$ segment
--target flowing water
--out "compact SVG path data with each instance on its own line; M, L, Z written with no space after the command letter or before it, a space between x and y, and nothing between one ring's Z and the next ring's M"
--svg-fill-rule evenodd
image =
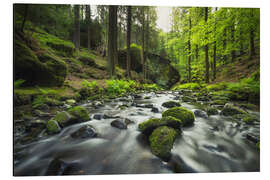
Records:
M89 111L91 115L96 114L108 114L116 118L102 118L98 120L93 119L85 123L75 124L62 129L61 133L40 138L39 140L26 145L14 145L14 151L16 154L14 161L14 175L18 176L23 175L51 175L82 174L117 174L164 173L187 172L229 172L260 171L260 155L254 143L250 142L246 137L247 132L259 135L259 124L251 125L246 125L232 121L230 117L226 117L218 115L207 117L196 117L193 127L183 128L183 133L175 142L172 151L172 159L166 163L151 153L146 137L137 130L138 124L152 117L161 118L161 112L167 109L161 106L162 103L174 99L178 94L175 92L164 92L160 93L151 93L141 94L142 97L151 96L150 99L139 98L134 100L134 97L129 97L133 102L127 102L116 99L106 103L104 107L94 108L89 104L83 104ZM91 125L99 135L93 138L72 138L71 134L86 125ZM119 117L123 119L127 118L135 123L129 124L127 129L122 130L111 126L111 122ZM159 109L159 113L151 112L151 108L147 108L134 106L134 103L139 104L152 104ZM194 111L197 107L183 102L182 106ZM121 104L127 104L128 107L123 110L118 109ZM259 117L259 112L249 112L258 115Z

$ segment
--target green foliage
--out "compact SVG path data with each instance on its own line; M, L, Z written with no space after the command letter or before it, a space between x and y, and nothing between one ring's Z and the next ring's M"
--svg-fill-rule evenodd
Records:
M15 80L14 83L14 87L15 89L21 87L21 85L26 81L22 79L17 79L19 80Z
M142 84L143 89L149 91L156 91L161 90L163 89L156 84Z
M128 81L122 80L106 80L106 92L112 95L119 95L123 94L127 92L133 92L137 89L135 89L136 85L135 81L131 80L126 80Z
M200 90L201 88L201 86L197 83L187 83L185 84L181 84L172 88L172 90L189 89L190 90Z
M226 83L222 82L220 83L213 84L206 86L206 88L207 90L212 91L217 91L226 89L227 85Z

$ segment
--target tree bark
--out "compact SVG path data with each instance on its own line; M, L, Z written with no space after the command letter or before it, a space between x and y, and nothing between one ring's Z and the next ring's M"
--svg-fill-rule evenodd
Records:
M144 52L145 48L144 32L145 28L144 25L145 27L145 18L144 7L142 7L142 67L143 79L144 82L145 78L144 80L145 68L145 59L144 55L145 56Z
M79 5L75 5L74 8L74 13L75 19L74 23L75 27L74 28L74 40L75 48L78 49L79 49L80 45L80 7Z
M90 5L86 5L86 9L87 21L87 26L88 40L88 50L91 50L91 38L90 34L91 20L91 9Z
M214 36L215 39L214 43L214 47L213 62L213 80L217 79L216 78L216 27L217 19L215 19L214 30L215 38ZM217 11L217 8L215 8L215 11Z
M255 55L255 51L254 36L254 28L252 24L251 23L250 30L250 58L251 58ZM250 17L251 15L250 19L253 19L253 15L254 17L253 13L253 9L251 9L250 12Z
M131 60L130 55L130 48L131 32L131 20L132 8L133 7L129 6L127 8L127 77L130 78L131 78L130 67Z
M235 42L234 33L235 31L234 26L234 22L233 25L231 27L231 41L233 49L231 51L231 62L234 62L235 56L234 44Z
M209 83L209 61L208 57L209 59L208 54L208 44L206 44L205 47L205 65L206 69L205 78L206 83ZM207 23L208 15L208 7L206 7L205 10L205 23ZM206 41L207 39L207 32L206 34Z
M117 6L110 5L109 8L109 18L108 35L108 69L111 79L115 74L115 64L117 57Z
M189 32L188 47L188 54L189 52L188 57L188 82L191 82L191 29L192 27L191 22L191 18L189 15Z

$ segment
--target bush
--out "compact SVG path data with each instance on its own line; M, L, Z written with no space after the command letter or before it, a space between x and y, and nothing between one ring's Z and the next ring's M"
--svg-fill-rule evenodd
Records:
M131 80L127 81L123 80L107 80L106 83L106 92L110 94L111 95L121 95L127 92L134 92L136 89L136 85L135 81Z
M172 90L189 89L190 90L200 90L201 88L201 86L197 83L187 83L185 84L181 84L172 88Z
M143 84L142 87L144 90L151 91L155 91L162 90L162 88L161 88L156 84Z
M21 85L26 81L22 79L17 79L19 80L14 81L14 88L18 88L22 86Z
M227 85L225 82L222 82L220 83L213 84L206 86L207 91L208 90L213 91L217 91L226 89Z

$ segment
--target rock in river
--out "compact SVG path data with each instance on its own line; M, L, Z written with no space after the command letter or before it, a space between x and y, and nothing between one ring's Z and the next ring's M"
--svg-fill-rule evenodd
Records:
M127 129L127 127L125 123L119 120L115 120L111 122L111 126L112 126L119 129Z

